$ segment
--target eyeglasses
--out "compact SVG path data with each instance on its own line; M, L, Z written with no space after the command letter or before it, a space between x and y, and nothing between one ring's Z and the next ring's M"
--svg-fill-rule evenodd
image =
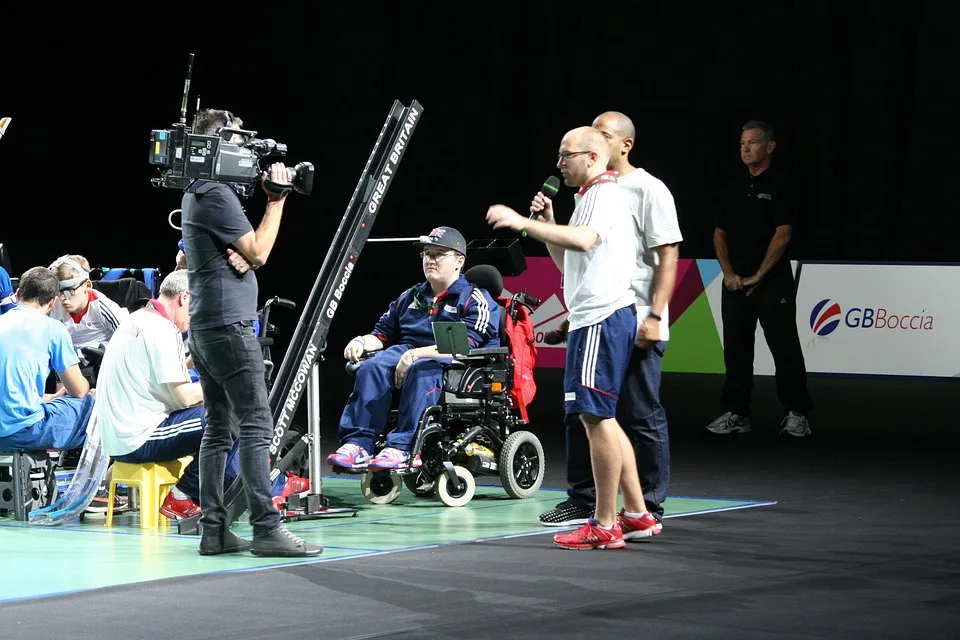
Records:
M450 256L455 255L451 252L440 253L426 252L421 252L420 254L421 258L425 261L431 261L439 262Z
M60 290L59 295L64 298L68 298L73 297L78 290L83 287L85 283L80 284L68 289L64 289Z
M569 151L558 154L558 162L562 162L566 161L575 156L588 153L591 153L591 151Z

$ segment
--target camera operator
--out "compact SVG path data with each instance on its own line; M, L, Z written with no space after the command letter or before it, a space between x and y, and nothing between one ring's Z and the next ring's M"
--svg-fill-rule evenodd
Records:
M247 218L234 187L223 183L207 183L201 193L185 193L182 200L182 227L191 293L189 346L200 381L205 402L206 427L199 452L201 527L200 555L210 555L248 550L259 556L315 556L323 550L319 545L309 544L287 530L273 505L268 447L274 424L269 406L262 352L253 328L257 316L258 288L255 270L264 265L273 249L290 185L288 170L282 163L275 163L261 177L268 198L264 215L256 232ZM239 467L253 527L252 544L230 532L223 495L225 466L235 430L239 432ZM201 135L221 135L221 130L239 127L244 124L229 111L206 109L198 112L194 133ZM230 265L231 250L241 254L253 268L240 275Z

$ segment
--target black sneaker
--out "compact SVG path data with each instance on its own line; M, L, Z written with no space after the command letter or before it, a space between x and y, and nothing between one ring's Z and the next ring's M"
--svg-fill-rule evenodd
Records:
M593 515L594 507L575 500L568 499L558 505L554 508L540 514L539 519L542 524L546 526L565 526L583 524L587 523L588 519Z
M319 555L322 551L322 546L308 543L291 532L285 526L281 525L268 534L254 537L250 550L253 555L271 557L299 557Z
M251 548L251 542L241 538L229 530L225 530L222 535L218 534L206 536L202 536L198 551L199 555L216 555L228 553L234 553L246 551Z

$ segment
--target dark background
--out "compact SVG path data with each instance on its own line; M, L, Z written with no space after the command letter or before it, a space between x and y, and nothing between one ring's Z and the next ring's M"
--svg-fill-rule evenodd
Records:
M809 2L725 3L626 2L619 5L375 2L359 4L259 5L245 13L237 7L145 5L125 12L62 7L42 15L7 12L0 114L14 118L0 146L3 193L0 239L12 253L15 274L69 252L86 255L94 265L173 268L179 233L166 224L167 213L179 206L180 192L150 186L157 169L147 164L149 130L168 127L179 118L188 53L196 54L188 106L188 124L196 106L232 109L251 129L289 145L289 164L309 159L318 171L313 196L291 195L273 254L259 276L261 301L276 294L304 303L392 101L418 99L425 111L372 233L373 238L418 235L437 225L457 226L469 239L498 236L483 223L487 205L501 201L522 210L554 165L561 136L608 109L631 115L638 130L633 162L665 180L676 199L683 235L682 258L710 258L715 197L726 178L742 170L737 145L741 123L756 117L778 128L777 161L787 165L799 180L802 213L792 257L807 259L894 261L955 261L956 36L938 3ZM338 354L345 340L369 329L393 296L422 277L415 249L402 245L367 245L330 334L331 360L325 368L324 411L338 413L349 389ZM273 320L288 337L300 313L277 313ZM264 195L258 194L245 205L255 226L262 214ZM548 373L537 405L557 404ZM561 218L572 209L571 189L558 196ZM541 244L522 240L527 255L547 255Z

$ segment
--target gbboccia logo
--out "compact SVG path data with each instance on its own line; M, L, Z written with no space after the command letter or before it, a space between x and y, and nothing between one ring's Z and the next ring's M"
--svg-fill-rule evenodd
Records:
M810 326L815 335L822 336L827 336L837 329L841 320L841 309L839 304L829 299L823 299L814 306L810 316Z
M841 310L840 305L831 299L823 299L813 307L809 320L810 328L816 336L826 336L834 332L842 321L849 329L883 329L913 332L918 331L930 331L934 329L934 316L925 309L915 312L890 311L883 307L848 307L845 313Z

